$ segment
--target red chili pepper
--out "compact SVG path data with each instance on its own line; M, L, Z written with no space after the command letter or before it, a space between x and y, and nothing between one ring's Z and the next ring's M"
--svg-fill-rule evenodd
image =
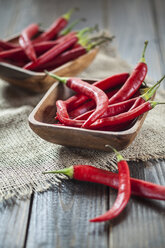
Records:
M33 70L39 68L40 68L40 66L45 64L53 59L55 59L58 55L64 51L69 48L78 41L78 37L74 36L67 40L56 45L52 48L43 54L39 57L38 57L36 61L32 62L31 62L24 67L24 69Z
M88 101L81 105L77 108L70 112L69 113L70 118L72 118L79 119L76 117L79 117L80 115L80 119L85 120L95 111L90 109L93 109L96 105L94 100L88 100ZM112 97L118 90L119 89L115 89L107 93L108 98ZM85 119L84 117L85 115ZM92 111L89 111L90 110Z
M55 60L53 60L39 68L40 71L42 71L46 69L49 71L50 71L59 67L60 66L65 64L66 63L78 58L79 57L87 53L86 49L83 47L76 47L78 48L74 48L70 49L63 53L57 56Z
M49 73L47 74L63 83L64 83L70 88L78 93L81 93L95 100L96 104L96 109L90 117L83 123L82 127L85 128L89 126L103 114L106 110L108 106L108 98L106 94L100 89L95 86L81 80L82 79L76 78L63 78L53 74Z
M76 43L83 37L85 33L90 32L95 29L95 27L89 28L87 27L77 33L65 35L67 36L61 41L49 50L43 54L34 62L32 62L28 64L24 67L24 69L35 70L37 70L41 68L46 65L47 65L48 62L52 61L53 58L53 60L58 57L57 56L71 47Z
M43 41L47 41L52 39L56 37L59 32L64 28L65 28L68 23L68 21L70 18L72 14L76 9L76 8L69 10L67 13L60 17L56 20L53 23L49 28L38 37L34 40L34 43Z
M129 99L129 100L122 102L110 105L109 104L107 111L100 117L103 118L117 115L124 112L129 111L137 107L143 103L144 103L150 99L154 94L159 87L161 82L165 77L164 75L157 83L150 88L149 89L147 92L142 95L141 95L138 97ZM90 110L92 111L89 111L83 114L80 113L79 116L77 114L76 120L86 120L94 110ZM80 107L75 110L79 110L81 106ZM74 114L74 111L70 112ZM71 113L70 115L69 113L70 117L72 117ZM117 130L119 130L118 127Z
M105 79L95 82L93 85L103 90L111 89L112 88L118 86L122 84L126 81L129 76L129 73L119 73L121 74L116 74ZM74 109L79 106L87 100L88 100L88 97L84 95L81 94L77 94L71 97L66 100L65 101L65 102L67 106L68 111L70 111Z
M152 101L150 102L146 102L134 109L130 111L123 113L120 114L115 116L102 118L103 119L99 119L89 127L87 128L92 129L99 129L103 127L110 126L114 126L122 123L126 123L128 121L132 120L148 111L155 107L156 105L161 104L165 104L158 102Z
M81 127L84 122L85 121L78 121L70 119L68 114L65 102L61 100L57 100L59 101L56 101L57 113L58 120L63 124L67 126L77 127Z
M21 47L22 47L26 54L29 59L33 61L36 61L36 56L35 52L31 39L39 30L39 26L36 24L32 24L30 25L22 31L20 36L19 39L19 43Z
M93 166L89 165L73 165L75 166L70 166L70 167L55 171L47 171L42 173L45 174L56 174L60 173L65 175L72 179L73 178L76 180L97 183L105 185L111 187L115 189L118 189L119 183L119 177L118 173L116 173L109 171L97 168ZM164 202L165 198L165 186L158 185L153 183L138 179L132 178L130 178L131 186L131 194L134 195L150 199L163 200Z
M131 98L140 87L144 80L147 73L147 67L144 56L145 52L148 42L149 41L145 41L144 49L142 55L142 59L141 57L140 61L135 68L128 79L127 80L121 89L109 100L109 104L111 104L127 100L127 99Z
M0 59L13 59L17 61L20 60L27 60L27 56L24 51L21 47L16 47L16 48L0 52ZM59 43L55 40L56 41L46 41L40 42L36 44L34 44L34 48L37 55L38 56L42 54L47 51Z
M137 99L138 98L131 98L133 99L129 99L129 100L118 103L113 104L108 106L107 110L106 110L100 118L103 118L117 115L124 112L128 111L132 105L133 104L134 104ZM75 120L86 120L86 118L87 118L92 114L94 110L90 110L92 111L89 111L76 117Z
M18 45L14 44L13 43L1 40L0 41L0 48L2 48L4 50L8 50L16 48L18 48Z
M115 151L117 159L118 171L119 178L118 179L118 192L117 197L111 209L102 215L90 220L90 222L100 222L110 220L116 217L123 211L127 204L130 198L131 192L130 176L129 167L127 163L118 151L113 148L114 152Z

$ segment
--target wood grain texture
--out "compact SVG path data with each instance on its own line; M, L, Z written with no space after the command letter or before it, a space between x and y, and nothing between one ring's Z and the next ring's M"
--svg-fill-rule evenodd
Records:
M159 49L160 55L161 68L162 74L165 74L165 51L165 35L164 31L165 23L164 13L165 5L165 1L159 0L153 0L152 3L152 9L155 26L155 30L156 36L158 40ZM164 90L165 88L165 82L164 84Z
M78 248L92 248L90 247L103 248L108 247L107 244L108 227L104 222L102 225L98 224L89 223L89 219L97 215L101 212L106 210L107 198L107 188L100 185L74 181L65 179L59 187L47 192L40 194L35 194L29 229L26 246L27 248L36 247L57 247Z
M29 210L30 204L30 200L27 200L23 201L16 201L14 204L11 200L10 205L9 202L6 204L1 203L0 206L0 248L19 248L24 246L26 231L26 226L27 228Z
M130 0L124 1L120 0L116 1L110 0L112 1L107 1L107 8L109 11L109 26L113 33L116 37L116 42L118 50L123 59L124 59L128 62L134 66L139 60L142 52L144 41L148 39L149 43L146 52L146 61L148 65L148 74L152 79L157 80L162 76L160 55L159 51L158 38L156 35L157 34L152 9L151 1L147 0L143 1L144 0Z
M164 247L165 240L164 236L165 224L165 218L164 214L165 208L165 202L154 200L149 200L143 199L139 197L132 197L129 203L126 208L120 216L120 217L114 220L110 224L110 232L109 236L110 242L110 247L117 248L130 248L134 247L143 248L147 248ZM161 161L157 162L138 163L138 165L133 162L129 163L132 176L137 178L146 180L163 185L165 185L164 174L165 171L164 168L165 163ZM114 201L116 196L116 192L112 189L110 192L110 207Z
M15 201L10 201L6 203L0 203L0 248L19 248L24 246L25 239L27 227L29 212L30 204L30 200L26 200L22 201L19 200ZM6 1L1 0L0 3L0 19L1 23L0 28L0 37L4 39L5 38L9 35L13 33L16 24L15 22L18 8L17 3L16 5L17 0L10 1L6 0Z

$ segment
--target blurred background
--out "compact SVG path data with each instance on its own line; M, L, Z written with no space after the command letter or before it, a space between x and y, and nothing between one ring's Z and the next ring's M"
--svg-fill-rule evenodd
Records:
M164 15L165 5L165 1L161 0L97 0L93 1L85 0L81 1L73 0L68 1L64 0L0 0L0 18L1 22L0 29L0 38L6 38L20 32L24 27L33 22L40 23L42 28L47 28L58 16L63 14L73 7L78 7L79 9L72 17L71 21L81 17L86 17L86 23L81 23L77 25L77 29L81 29L85 26L93 26L98 23L100 29L105 29L107 30L116 37L113 43L117 48L121 57L134 66L141 55L144 40L149 40L149 45L146 52L146 59L149 66L149 76L155 80L159 79L164 74L165 56L165 37L164 32L165 20Z

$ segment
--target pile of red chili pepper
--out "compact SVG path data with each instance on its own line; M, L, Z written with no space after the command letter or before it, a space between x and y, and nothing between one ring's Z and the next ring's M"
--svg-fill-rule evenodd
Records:
M126 73L117 74L102 80L93 84L90 84L78 78L65 78L46 72L57 80L66 84L66 86L75 91L75 95L64 101L59 99L56 103L57 111L57 115L55 118L59 123L54 125L63 125L97 130L112 131L120 131L130 127L135 122L137 117L150 110L161 102L149 101L159 87L161 82L165 77L164 75L156 84L151 87L143 94L141 94L141 87L144 82L147 72L147 65L144 56L148 42L146 40L141 59L130 75ZM115 153L117 158L118 174L108 171L96 168L89 165L77 165L61 170L44 172L44 174L51 173L62 173L70 177L78 180L87 181L104 184L114 188L118 189L117 197L111 209L102 215L90 220L90 222L98 222L110 220L118 216L128 204L131 194L153 199L165 200L165 187L141 180L131 178L128 164L117 150L108 145Z
M71 8L67 13L55 20L49 28L45 31L41 32L37 23L33 23L28 26L22 31L20 35L17 43L2 41L4 40L0 40L0 61L24 68L25 69L40 72L46 70L50 71L89 52L93 48L108 40L112 39L103 35L98 36L96 40L94 38L89 38L88 34L97 29L96 27L92 28L85 28L79 31L73 31L73 29L78 23L85 19L74 20L69 26L69 21L73 12L76 10Z
M143 52L140 61L130 75L127 73L121 73L104 79L93 84L90 84L78 78L70 78L60 77L51 73L45 72L57 80L58 80L77 93L77 94L64 101L60 100L56 101L57 115L55 118L58 122L56 125L76 127L104 131L121 131L130 128L135 122L137 118L144 113L154 108L158 104L162 104L161 102L149 101L156 91L165 76L160 79L153 87L149 88L147 92L142 95L140 91L145 79L147 72L147 66L144 55L148 42L145 41Z

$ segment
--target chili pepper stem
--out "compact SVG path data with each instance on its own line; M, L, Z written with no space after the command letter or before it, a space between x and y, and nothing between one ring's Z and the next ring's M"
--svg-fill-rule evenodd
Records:
M104 146L111 149L115 152L117 159L118 163L119 162L125 159L123 157L115 148L114 149L111 145L107 144Z
M59 170L53 171L47 171L41 173L43 174L63 174L67 176L72 179L73 177L74 170L73 166L70 166L70 167Z
M145 41L144 44L144 48L142 54L142 58L141 56L140 62L146 63L145 58L145 53L148 43L148 41Z
M93 42L86 47L86 50L89 51L97 46L101 45L102 44L107 41L112 41L115 36L111 36L113 37L105 37L107 38L103 37L105 38L101 40L96 42Z
M61 82L66 84L68 79L67 77L61 77L55 74L51 73L46 70L45 69L45 73L55 79Z
M59 34L63 36L67 34L81 21L86 21L86 19L85 18L81 18L81 19L76 20L69 25L68 27L63 30L63 31Z
M165 104L165 102L161 102L151 101L150 100L151 108L153 108L158 105L161 104Z
M71 9L61 17L65 18L63 19L69 20L71 16L74 12L78 10L78 7L77 9L76 7Z
M150 99L160 86L160 84L163 80L165 78L165 74L159 81L150 88L149 89L147 92L142 95L142 98L146 101L148 101Z
M83 29L78 32L77 36L79 39L83 37L85 33L88 33L89 31L89 33L94 31L97 30L98 30L98 25L97 24L93 27L87 27Z

